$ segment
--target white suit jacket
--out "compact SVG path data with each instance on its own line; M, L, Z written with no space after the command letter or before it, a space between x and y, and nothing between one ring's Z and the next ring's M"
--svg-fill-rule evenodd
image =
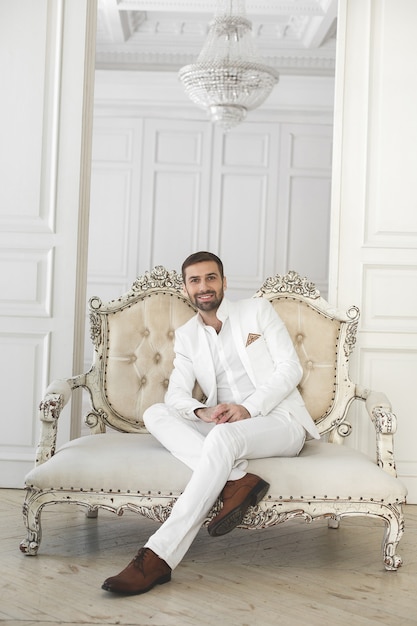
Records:
M319 433L305 406L297 387L302 377L302 368L288 332L283 322L269 302L261 298L253 298L236 302L223 299L216 316L223 322L229 317L234 343L246 371L255 388L254 392L242 403L253 414L267 415L277 406L284 408L301 424L312 437L319 438ZM194 413L195 409L202 406L215 406L218 402L215 370L205 329L199 314L176 330L174 367L164 401L178 410L187 419L198 419ZM191 396L197 380L207 400L204 405Z

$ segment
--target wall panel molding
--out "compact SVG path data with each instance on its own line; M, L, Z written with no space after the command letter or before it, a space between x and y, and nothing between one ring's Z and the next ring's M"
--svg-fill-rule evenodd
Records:
M134 174L131 168L122 169L117 165L107 165L103 167L101 164L92 171L92 186L90 220L91 226L89 236L89 268L90 276L114 278L127 275L128 271L130 228L131 226L132 178Z
M0 349L3 358L7 361L9 370L9 378L1 380L2 411L7 415L14 417L8 421L8 426L3 431L0 444L0 459L6 454L13 458L17 455L31 455L31 461L34 462L34 455L39 436L40 425L37 413L33 412L33 407L37 405L46 383L47 370L46 366L50 341L50 332L22 332L18 333L0 333ZM32 420L28 421L28 416L32 416ZM18 397L20 402L15 402Z
M33 46L33 57L30 64L21 50L11 40L9 48L12 52L8 70L18 75L32 95L29 108L25 99L20 102L8 97L3 105L11 110L3 112L9 123L3 126L2 143L9 148L4 154L5 159L13 158L14 154L18 155L20 167L14 171L13 175L5 178L0 191L0 224L2 232L20 232L24 229L28 232L53 233L55 229L59 140L61 83L61 71L63 48L63 0L57 0L53 3L39 2L36 15L28 17L27 25L33 20L21 36L26 38L26 46ZM0 157L1 171L10 170ZM7 36L12 36L14 31L10 30ZM22 20L19 27L23 27ZM38 152L40 146L40 157Z
M417 283L417 265L393 264L363 264L363 276L362 299L364 313L362 319L362 327L386 332L417 333L417 291L415 287ZM408 295L404 300L404 294Z
M101 126L97 124L94 131L94 140L92 158L96 165L103 163L131 163L133 158L133 144L135 140L135 128L109 128L106 126Z
M111 297L126 290L133 281L131 277L136 273L136 247L138 239L139 205L139 198L141 183L143 120L135 118L129 119L118 119L118 123L114 124L113 118L95 118L93 137L89 241L88 254L87 298L97 295L104 300L109 292L108 284L119 285L119 290L111 292Z
M412 12L412 2L407 6L407 0L402 1L402 6L392 5L389 1L373 2L369 38L372 69L369 75L369 107L372 113L369 117L368 141L372 148L368 153L368 175L366 229L365 238L366 244L392 248L417 247L417 215L415 197L415 174L417 170L417 126L409 123L415 116L416 101L414 95L417 91L417 77L414 68L413 24L415 17L408 19L407 14ZM403 97L404 91L409 91L410 97ZM398 61L402 67L398 71Z
M3 246L0 252L0 316L19 316L48 317L52 314L51 293L51 282L53 262L53 249L8 249Z

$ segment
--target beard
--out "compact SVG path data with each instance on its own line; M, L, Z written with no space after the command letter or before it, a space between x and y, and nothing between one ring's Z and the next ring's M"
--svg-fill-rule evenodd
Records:
M191 301L200 311L206 312L210 311L217 310L223 300L224 292L222 289L219 293L212 291L208 291L204 293L192 297L188 294ZM210 295L214 296L211 300L207 301L202 301L198 298L205 295Z

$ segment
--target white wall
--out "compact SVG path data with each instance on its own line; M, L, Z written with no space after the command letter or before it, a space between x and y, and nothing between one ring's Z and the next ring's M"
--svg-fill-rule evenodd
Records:
M362 311L352 376L366 387L384 391L391 401L398 418L398 429L395 440L398 472L409 488L409 502L417 503L417 431L415 389L417 374L417 200L416 182L417 162L417 89L415 25L417 21L417 3L413 0L342 0L339 5L333 185L330 300L343 307L358 303ZM352 443L359 443L364 451L374 456L374 433L362 410L351 415L358 427Z
M293 269L309 276L323 292L327 294L333 109L333 79L283 77L270 98L262 108L249 114L247 120L227 134L212 125L204 113L188 100L175 73L114 72L98 71L96 75L91 218L88 277L90 289L107 298L128 289L136 276L159 263L178 270L187 254L199 249L211 249L223 258L228 275L229 295L250 297L268 275Z

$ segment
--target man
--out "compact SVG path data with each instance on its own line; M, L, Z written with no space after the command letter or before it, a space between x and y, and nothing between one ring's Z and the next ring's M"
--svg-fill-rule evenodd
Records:
M121 573L106 580L101 587L108 591L126 594L139 594L170 581L172 571L184 556L219 495L223 505L218 515L209 522L208 531L212 537L228 533L241 523L249 506L257 504L268 491L269 484L260 477L246 472L248 459L278 456L297 456L303 446L307 433L317 439L319 435L296 387L302 377L302 369L287 330L269 302L261 297L233 303L223 298L227 284L221 260L210 252L196 252L183 261L182 271L185 292L198 310L197 315L176 331L174 366L164 404L153 405L143 414L146 427L170 452L194 470L189 483L174 505L170 516L149 539L136 556ZM196 380L207 398L204 404L191 396Z

